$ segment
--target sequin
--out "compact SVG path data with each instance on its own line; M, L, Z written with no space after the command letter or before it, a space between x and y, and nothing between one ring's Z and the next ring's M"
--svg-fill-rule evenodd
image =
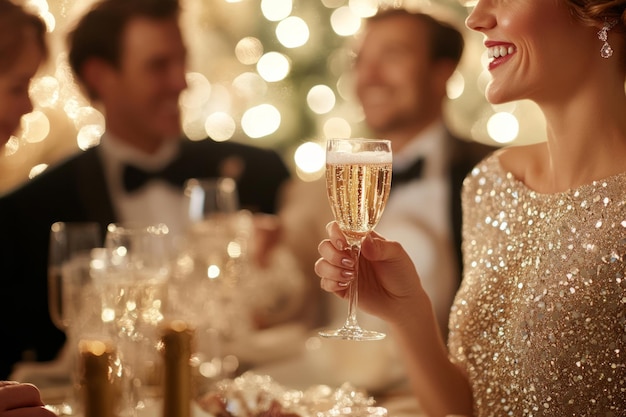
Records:
M530 417L547 416L612 417L626 416L626 235L626 172L561 194L535 193L502 169L496 156L491 156L476 167L468 177L463 190L465 277L454 303L450 320L449 348L452 359L467 371L473 388L476 415L480 417L526 416Z

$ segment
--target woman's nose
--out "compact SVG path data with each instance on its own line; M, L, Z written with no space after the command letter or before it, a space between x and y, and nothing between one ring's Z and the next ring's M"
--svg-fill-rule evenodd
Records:
M489 5L493 2L490 0L477 0L474 7L466 19L465 24L470 29L479 32L483 32L486 30L494 27L497 22L493 13L493 8Z

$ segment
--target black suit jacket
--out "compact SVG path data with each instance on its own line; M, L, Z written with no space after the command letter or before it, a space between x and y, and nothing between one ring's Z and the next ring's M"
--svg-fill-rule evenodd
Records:
M50 225L55 222L97 221L101 224L103 232L109 223L118 221L108 190L102 163L97 148L91 148L49 169L0 199L0 329L0 379L6 379L15 363L26 358L43 361L52 359L57 355L65 340L64 334L53 326L48 313L47 290L47 262ZM289 178L289 170L276 152L231 142L215 142L208 139L197 142L182 140L179 156L184 163L177 164L187 178L210 178L224 175L225 164L243 167L237 182L241 206L258 212L275 213L280 186Z

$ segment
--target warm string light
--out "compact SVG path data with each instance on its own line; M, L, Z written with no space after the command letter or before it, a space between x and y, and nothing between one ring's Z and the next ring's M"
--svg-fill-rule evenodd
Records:
M379 7L445 8L462 22L467 10L459 0L324 0L315 3L304 0L264 0L260 2L215 0L183 0L183 27L187 31L190 54L189 88L181 97L183 112L183 131L193 140L201 140L208 135L218 141L237 140L279 149L296 174L307 181L322 176L324 152L320 152L322 142L329 137L355 136L365 132L362 114L351 90L349 39L361 30L362 19L375 14ZM104 129L104 116L86 101L75 84L62 47L65 30L73 18L83 12L90 2L83 0L28 0L28 6L37 11L48 24L54 60L32 84L31 91L36 110L24 117L22 132L10 140L0 161L0 193L39 173L51 164L71 153L97 144ZM466 53L459 69L451 79L448 88L450 102L447 109L451 126L455 131L483 142L509 143L522 137L529 141L542 140L541 117L533 106L526 103L516 103L505 108L493 108L484 100L484 89L489 76L486 70L486 57L479 38L469 34Z

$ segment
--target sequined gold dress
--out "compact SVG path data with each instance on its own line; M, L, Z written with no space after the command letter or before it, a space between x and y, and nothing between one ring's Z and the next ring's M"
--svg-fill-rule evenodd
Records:
M468 177L463 190L465 276L451 312L449 342L450 356L468 372L474 395L476 416L556 416L618 417L626 414L626 172L570 191L554 194L543 194L532 191L501 167L497 156L492 155L478 165Z

